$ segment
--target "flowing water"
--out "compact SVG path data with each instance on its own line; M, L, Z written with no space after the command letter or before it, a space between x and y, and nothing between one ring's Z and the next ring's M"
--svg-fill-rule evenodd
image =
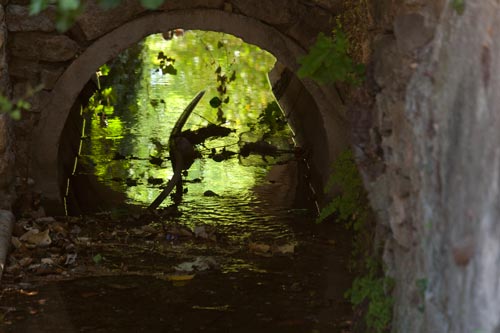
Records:
M107 91L93 97L97 102L91 103L84 113L87 119L80 161L76 176L89 175L97 179L98 183L111 189L115 192L125 194L124 201L129 204L148 206L161 191L161 187L173 174L168 155L168 139L174 125L182 111L199 91L206 91L205 96L196 108L183 129L196 129L218 122L218 109L210 105L211 99L215 97L228 101L220 106L226 119L223 125L234 130L228 137L207 140L197 147L202 155L189 170L189 175L185 178L188 190L180 207L190 218L189 224L212 221L220 228L229 228L238 223L240 237L247 237L253 232L241 224L250 224L274 235L287 234L286 228L280 223L273 223L283 207L275 207L275 211L258 209L265 203L256 196L254 188L267 181L265 177L270 167L276 163L294 159L292 154L283 154L279 158L255 156L242 157L238 155L218 163L209 157L213 150L220 153L222 148L237 154L242 144L258 140L262 137L264 125L256 125L262 112L274 99L267 75L274 65L275 59L272 55L233 36L212 32L188 31L182 36L166 40L160 35L152 35L137 46L119 57L105 76L100 76L101 91ZM293 147L291 132L285 127L280 131L266 136L267 141L285 151L290 151ZM226 93L220 93L221 82L217 75L235 79L225 85ZM95 205L102 209L113 209L103 197L103 205ZM203 197L207 189L218 195L211 198ZM169 74L166 68L171 63L177 74ZM171 200L165 200L163 207L172 204ZM165 65L159 62L168 57Z
M101 67L100 90L83 113L86 123L77 167L70 181L72 194L66 198L69 214L94 213L98 215L26 221L27 226L50 230L51 246L15 252L4 275L0 306L0 330L8 332L342 332L348 332L351 309L342 296L352 280L346 266L350 251L349 233L338 225L315 225L302 162L293 153L292 133L285 126L282 130L273 113L260 115L274 99L267 76L275 61L271 55L234 37L217 33L188 31L184 35L167 40L155 34L116 59L110 70ZM184 128L196 129L225 118L224 125L234 130L228 137L206 141L197 147L201 155L184 178L187 190L176 210L168 197L155 215L129 207L147 207L161 191L162 187L173 174L168 151L169 136L178 116L200 90L207 91ZM260 141L266 131L266 142L278 147L281 153L276 156L252 155L245 157L238 154L244 143ZM235 80L226 84L227 93L220 93L220 76L231 78L234 71ZM210 105L214 97L229 101L221 105L222 112ZM237 153L217 163L212 156L225 152ZM189 280L180 284L170 280L172 276ZM171 70L170 63L177 71L176 75L162 73ZM207 190L217 195L206 196Z

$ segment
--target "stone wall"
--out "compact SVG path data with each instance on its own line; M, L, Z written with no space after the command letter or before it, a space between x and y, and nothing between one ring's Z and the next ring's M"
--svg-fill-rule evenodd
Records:
M499 196L500 151L498 147L500 122L498 110L499 94L500 49L497 42L499 33L499 5L492 2L467 2L463 13L453 5L453 1L411 1L394 4L387 1L378 2L374 7L378 23L387 26L374 40L374 75L376 96L371 118L370 142L361 144L361 162L373 205L378 213L385 247L384 258L390 276L397 282L393 294L395 300L393 332L500 332L500 273L498 264L500 259ZM377 148L383 150L382 159L372 157Z
M14 167L15 161L14 150L14 141L12 127L12 123L10 117L5 114L0 114L0 209L10 210L14 199ZM0 92L3 96L10 97L10 90L8 68L6 54L6 47L7 31L5 21L5 4L2 0L0 3Z
M350 109L351 128L344 118L345 111L336 91L305 81L301 82L319 108L320 123L330 147L320 172L327 178L330 163L340 149L346 146L346 133L350 130L372 204L379 217L379 236L384 246L384 259L390 276L396 279L393 332L500 332L500 274L499 183L500 168L498 94L500 72L499 23L497 2L467 2L462 16L447 0L373 0L371 4L372 30L372 58L364 100ZM10 75L15 96L21 96L27 84L44 83L44 90L33 99L34 110L16 125L17 172L21 179L29 179L34 152L29 148L37 147L31 136L36 128L39 134L51 129L61 132L70 107L61 108L58 99L75 99L79 89L66 84L69 76L84 85L93 70L123 49L127 37L138 40L141 36L125 29L142 19L155 23L166 13L177 13L163 29L176 28L196 21L197 26L236 34L251 29L250 39L283 57L279 60L292 70L296 70L295 56L304 52L319 31L329 32L340 9L338 0L301 1L191 0L182 1L167 0L158 13L147 12L134 1L126 1L119 7L107 12L100 11L91 1L75 27L65 34L55 33L53 7L35 17L29 17L23 0L15 0L7 7L6 16L9 29ZM6 117L0 117L0 167L0 179L9 179L12 171L12 135ZM222 23L205 21L210 10L228 21ZM58 183L56 172L37 179ZM52 142L53 158L57 159L58 133ZM3 46L0 50L0 69L6 69ZM13 185L0 182L0 195ZM8 87L7 76L1 73L2 87ZM0 25L1 36L5 37L4 21ZM86 70L85 63L97 58L94 62Z

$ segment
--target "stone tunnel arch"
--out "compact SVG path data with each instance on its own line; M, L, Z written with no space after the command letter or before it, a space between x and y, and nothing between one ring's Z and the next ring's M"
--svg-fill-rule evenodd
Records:
M165 32L177 28L224 32L241 38L246 42L257 45L273 54L279 62L292 71L296 71L298 67L297 58L305 53L304 49L294 40L273 27L253 18L220 10L198 9L156 13L140 17L124 24L99 38L82 52L65 70L56 83L44 107L40 121L34 133L32 168L37 189L43 193L45 209L52 212L62 212L62 196L59 160L59 151L61 136L70 111L78 96L97 68L115 57L121 52L151 34ZM316 105L310 105L307 111L320 113L309 118L316 119L307 132L300 135L310 137L315 146L320 147L313 155L311 163L316 170L321 183L328 174L331 163L339 152L348 145L348 125L343 116L343 105L336 91L332 88L320 87L307 79L299 82L299 89L306 90ZM309 122L307 113L301 117Z

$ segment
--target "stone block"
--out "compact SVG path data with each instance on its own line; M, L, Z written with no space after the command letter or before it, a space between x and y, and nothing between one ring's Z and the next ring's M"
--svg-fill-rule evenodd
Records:
M224 0L187 0L183 1L173 0L166 0L160 8L162 10L176 10L192 8L207 8L220 9L224 9L226 4L231 5L230 3Z
M113 29L130 20L142 12L147 11L139 3L138 1L130 0L123 0L119 6L108 10L104 10L94 1L87 1L84 13L78 18L77 23L83 32L84 35L87 40L93 40L105 34Z
M234 7L238 9L242 14L262 21L272 25L288 25L294 23L298 7L298 4L296 0L262 0L258 1L238 0L233 0L232 2Z
M374 78L376 83L382 88L393 85L397 77L398 73L402 65L402 61L400 53L398 50L396 42L393 35L384 35L374 42L374 51L373 62L375 63L374 72Z
M394 7L393 0L377 0L372 2L371 7L371 15L374 19L375 23L382 31L386 31L392 29L394 11Z
M300 44L306 47L310 47L314 43L319 32L323 32L327 35L331 34L335 21L333 16L330 12L318 7L308 7L302 6L299 12L307 14L299 15L300 19L295 21L287 33L300 42Z
M40 68L38 60L28 60L19 58L15 58L10 61L9 66L9 74L13 77L26 79L39 76Z
M434 30L426 24L424 16L418 13L410 13L397 16L394 21L394 32L398 47L401 51L406 53L414 51L429 42L433 36Z
M53 35L35 32L19 32L17 33L13 33L13 37L9 46L11 51L11 55L17 57L24 59L30 59L51 62L60 62L69 60L75 57L80 48L77 43L65 35Z
M41 70L40 77L41 84L43 85L44 89L51 90L55 85L57 81L62 74L65 68L61 67L59 68L45 68Z
M13 5L8 5L6 13L6 22L9 31L37 31L50 32L55 31L55 23L56 11L54 6L52 6L37 15L29 15L29 6Z

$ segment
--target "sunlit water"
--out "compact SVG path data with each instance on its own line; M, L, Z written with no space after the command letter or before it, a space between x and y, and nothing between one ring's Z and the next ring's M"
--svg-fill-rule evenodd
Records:
M210 106L209 100L218 95L216 75L217 67L229 77L235 71L236 81L227 84L228 103L222 106L227 121L224 125L237 130L225 139L210 140L198 148L204 156L193 164L186 179L188 191L184 196L180 209L184 212L183 219L188 225L213 224L233 237L244 238L256 233L287 237L289 230L282 220L287 218L284 210L278 207L274 209L262 209L266 204L252 191L255 186L263 183L269 167L259 156L245 160L235 157L222 162L216 162L206 157L212 148L224 147L237 153L240 133L249 131L248 124L255 123L260 112L274 99L267 76L276 61L272 55L235 37L218 33L195 31L187 31L184 36L166 40L160 35L152 35L145 40L135 62L128 60L126 67L112 66L110 76L100 78L104 89L106 84L113 86L114 92L109 98L109 107L105 108L107 127L93 111L86 111L88 119L81 159L85 167L80 169L91 170L98 180L115 191L126 194L127 203L144 206L148 206L161 191L160 185L152 185L148 180L161 178L165 182L174 175L168 158L168 138L177 119L184 109L198 92L205 89L206 93L183 129L195 129L217 121L217 109ZM159 68L158 52L175 59L176 75L164 74ZM277 140L290 148L293 143L282 134ZM149 160L151 156L164 159L160 166L151 164ZM209 189L220 196L206 197L202 194ZM163 206L172 204L171 199L166 199Z

